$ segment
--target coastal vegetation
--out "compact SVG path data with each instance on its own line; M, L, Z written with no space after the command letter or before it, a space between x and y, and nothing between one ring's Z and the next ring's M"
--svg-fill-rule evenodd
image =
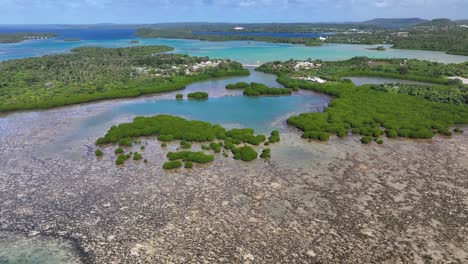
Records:
M141 28L136 31L136 36L143 38L159 38L182 39L196 39L204 41L236 41L240 40L251 41L262 41L274 43L279 43L300 44L308 46L319 46L323 44L323 42L316 38L304 37L282 37L266 36L244 35L231 34L227 35L222 32L218 34L206 31L198 32L189 29L179 28L164 29L158 28Z
M24 109L39 109L112 98L133 97L145 94L164 92L182 89L189 83L214 77L248 75L249 71L243 68L240 63L224 60L211 61L206 57L193 57L184 55L161 53L174 50L170 47L164 46L135 46L128 48L114 48L82 47L73 49L70 53L0 62L0 111L6 111Z
M341 77L360 76L371 76L411 80L443 84L450 84L451 80L445 77L451 76L468 77L468 63L454 64L446 64L428 61L412 59L376 59L364 57L355 57L348 60L340 61L332 61L310 60L303 61L291 60L284 62L276 61L264 64L257 68L258 71L275 74L280 76L284 75L288 75L295 78L315 76L332 81L338 81Z
M312 62L309 69L296 68L298 61L275 62L262 65L259 70L279 75L278 82L289 88L298 88L311 90L324 93L335 97L321 113L305 113L288 119L288 123L304 131L303 137L316 140L328 141L330 133L342 138L351 132L363 136L363 143L367 142L369 137L377 139L385 134L389 137L426 138L432 138L435 134L451 135L450 127L456 124L468 124L468 106L466 100L466 87L456 81L452 82L444 77L456 71L458 75L466 74L466 65L446 65L424 61L410 60L406 61L397 59L376 61L365 58L355 58L349 61L339 62ZM342 74L348 74L352 72L370 72L379 74L380 71L394 73L401 77L419 78L445 84L446 86L423 87L403 86L397 90L385 90L373 85L356 86L348 80L341 80ZM329 81L325 83L319 83L297 78L305 75L326 77ZM452 91L452 96L446 96L442 93L436 94L444 89L448 91L458 88L462 96ZM433 72L438 72L436 80L429 76ZM405 67L404 73L398 71L401 67Z
M4 33L0 33L0 44L5 43L16 43L21 42L27 40L49 39L52 38L57 37L57 35L52 33L42 33L39 32L35 33L15 33L11 34L11 33L6 34Z
M445 85L434 85L428 86L422 85L400 84L383 84L381 85L371 85L371 89L378 91L382 91L390 93L406 94L408 95L421 97L434 102L446 103L459 104L468 104L468 88L467 88L461 84Z
M246 82L237 82L239 83L232 84L228 84L226 87L226 89L245 89L251 86L250 85L250 84Z
M265 142L267 138L263 135L256 135L254 130L249 128L235 129L228 130L219 125L214 125L207 122L193 120L191 121L176 116L166 115L158 115L151 117L136 117L132 123L124 123L117 126L112 126L103 138L99 138L96 142L97 145L113 144L119 144L123 141L127 141L132 142L135 138L144 137L157 136L158 140L168 142L176 140L180 140L180 145L182 149L188 149L192 146L191 142L209 142L209 145L202 145L203 150L211 150L219 154L223 148L231 151L235 159L239 159L245 161L252 161L258 157L258 153L248 145L257 146ZM202 163L212 162L215 156L206 154L203 152L181 151L179 152L169 152L166 157L171 161L181 160L185 162ZM122 147L118 148L115 153L120 155L117 160L117 164L123 164L125 161ZM271 133L271 143L278 142L280 136L278 130ZM176 163L168 163L167 168L172 166ZM138 153L134 155L140 158ZM168 146L163 143L162 147Z
M208 93L204 92L193 92L195 93L190 93L186 96L190 99L201 100L208 99Z
M249 84L244 82L240 82L235 84L230 84L226 86L226 89L244 89L243 94L247 96L251 96L272 95L289 95L292 93L291 89L283 88L271 88L263 84L259 83L253 82Z
M176 99L180 99L178 100L183 99L183 94L179 94L181 93L177 94L176 97L175 95Z
M103 154L102 150L98 149L95 151L95 156L99 157L102 156L103 156Z
M301 44L309 46L318 46L325 43L360 44L390 44L392 48L443 51L451 54L468 55L468 47L466 43L468 36L468 28L462 24L446 19L436 19L429 21L418 19L376 19L359 23L342 23L338 24L316 23L294 23L290 24L282 23L258 23L240 24L241 32L235 29L239 24L193 23L171 24L161 24L156 27L138 29L135 35L145 38L163 38L194 39L212 41L229 41L236 40L259 41L282 43ZM301 37L292 37L286 33L299 33L326 33L320 40L318 35L312 35ZM386 50L383 46L374 49L380 51Z
M357 44L393 44L392 48L440 51L446 52L450 54L464 55L468 55L468 47L466 44L468 37L468 28L462 26L450 20L437 19L435 20L418 24L410 28L404 30L398 29L376 28L366 32L347 32L335 34L328 38L326 42L334 43Z
M200 152L182 151L180 152L170 152L167 154L167 158L171 161L177 160L181 160L185 162L192 162L202 164L208 163L214 161L214 155L208 155L201 151Z
M265 159L270 159L271 157L271 149L269 148L267 148L263 150L260 156L260 158Z
M280 136L279 131L275 130L273 131L272 131L270 136L269 138L269 142L271 143L275 143L280 142Z
M169 161L164 163L163 166L164 169L169 170L174 169L181 168L183 164L182 163L180 160L176 160L174 161Z
M234 155L234 159L239 159L243 161L249 162L254 160L257 159L258 155L258 154L252 147L245 145L243 146L238 148L234 148L233 147L232 152Z

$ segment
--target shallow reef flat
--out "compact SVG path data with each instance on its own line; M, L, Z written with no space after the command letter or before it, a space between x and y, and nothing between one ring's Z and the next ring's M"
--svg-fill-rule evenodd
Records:
M98 159L94 155L94 141L107 130L92 129L86 137L69 139L65 136L75 129L74 124L88 112L100 111L99 107L77 106L64 111L58 108L45 113L35 112L14 114L0 120L0 233L13 232L26 236L29 241L55 237L73 244L77 249L82 262L97 263L418 263L468 263L468 133L457 134L450 138L436 135L432 140L389 140L383 145L362 145L357 137L341 139L333 137L328 143L310 142L300 138L300 132L293 129L281 133L281 142L272 146L272 158L268 163L260 160L248 163L218 156L213 164L166 172L161 167L167 153L179 145L171 142L165 151L154 138L142 139L143 154L149 163L130 161L122 167L116 166L112 147L104 148L104 156ZM131 119L124 116L119 122Z

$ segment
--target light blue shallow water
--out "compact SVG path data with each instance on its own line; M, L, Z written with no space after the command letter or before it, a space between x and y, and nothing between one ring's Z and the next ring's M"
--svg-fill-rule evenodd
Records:
M255 129L260 132L266 132L273 129L279 129L284 128L286 117L293 113L319 111L326 105L328 101L326 97L312 94L306 95L299 95L275 97L268 97L256 98L241 96L231 96L215 98L211 98L207 100L177 100L173 99L161 100L156 99L152 100L147 100L117 106L95 116L91 117L80 125L82 129L87 130L92 127L99 126L107 121L115 119L123 115L146 116L158 114L167 114L176 115L192 119L206 121L216 124L221 124L231 127L250 127Z
M83 40L79 42L66 42L61 39L39 40L35 40L12 44L4 44L0 45L0 60L22 58L57 53L67 52L74 47L83 46L124 47L135 45L130 43L131 40L140 40L139 45L167 45L176 48L175 52L198 56L208 56L212 58L223 58L235 60L245 64L253 64L257 65L263 63L276 60L287 60L291 58L298 59L305 59L309 58L327 60L342 60L351 58L357 56L364 56L378 58L414 58L449 63L453 62L458 63L468 61L468 56L449 55L442 52L393 49L389 48L385 51L368 50L367 48L376 46L362 45L328 44L318 47L308 47L299 45L272 43L241 41L213 42L193 40L158 39L138 39L129 37L122 39Z

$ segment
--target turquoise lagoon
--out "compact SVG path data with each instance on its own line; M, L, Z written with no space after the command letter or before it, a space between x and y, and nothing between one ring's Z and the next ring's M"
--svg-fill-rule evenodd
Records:
M77 123L72 133L67 138L85 137L94 131L100 131L118 123L117 120L123 116L149 116L159 114L166 114L177 115L189 119L206 121L215 124L221 124L229 128L238 127L250 127L261 133L268 133L275 128L281 130L286 128L286 120L289 115L305 112L322 111L328 104L331 99L327 96L307 91L296 92L290 96L275 96L253 97L243 96L241 90L234 91L225 89L226 84L242 81L249 82L259 82L278 87L282 86L275 81L277 76L254 71L254 67L247 67L251 72L251 76L218 78L190 84L183 90L157 95L120 100L108 104L99 111L88 114L86 118ZM188 100L186 94L195 91L205 91L210 95L208 100ZM184 94L184 100L176 100L175 95L179 93Z
M375 45L357 45L335 44L327 44L317 47L308 47L301 45L245 41L214 42L193 40L165 39L148 39L126 38L124 39L115 39L85 40L77 42L66 42L61 39L41 40L35 40L12 44L4 44L0 45L0 60L12 59L46 55L48 54L68 52L72 48L83 46L124 47L135 45L167 45L175 48L175 52L197 56L208 56L212 58L222 58L235 60L245 64L257 65L274 60L303 59L309 58L327 60L342 60L351 58L357 56L364 56L376 58L412 58L429 60L447 63L459 63L468 61L468 56L449 55L442 52L411 50L391 49L389 45L386 45L387 51L377 51L367 49L370 47L375 47ZM140 44L131 44L130 40L139 40Z

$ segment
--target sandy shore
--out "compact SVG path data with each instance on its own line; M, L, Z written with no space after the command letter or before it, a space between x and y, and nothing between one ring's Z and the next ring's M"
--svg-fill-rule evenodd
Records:
M130 161L123 167L116 167L112 148L105 148L103 159L94 158L94 140L106 131L90 131L89 138L66 139L77 121L88 112L100 110L93 106L78 106L65 111L57 109L42 114L34 112L11 115L0 123L0 230L20 233L33 239L59 237L74 243L82 260L93 263L367 263L468 263L468 133L455 135L451 138L437 137L429 141L392 140L383 145L361 145L356 138L340 139L334 138L328 143L306 142L293 130L284 134L282 142L272 146L273 157L270 163L259 161L244 163L218 156L212 165L168 172L161 169L166 153L155 139L144 140L144 157L148 159L148 164ZM175 142L169 146L169 151L177 148Z

